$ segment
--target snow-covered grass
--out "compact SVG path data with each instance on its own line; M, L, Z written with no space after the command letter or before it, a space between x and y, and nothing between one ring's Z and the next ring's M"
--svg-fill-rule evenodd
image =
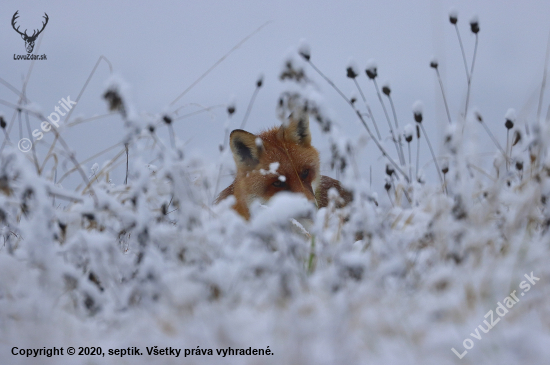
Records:
M355 196L353 202L342 210L334 208L338 196L332 194L329 207L317 210L302 197L282 194L263 206L251 206L252 219L247 223L231 209L232 197L213 207L212 191L224 166L231 164L228 148L222 144L218 165L189 155L171 128L174 115L161 113L153 120L140 116L128 102L119 80L111 79L105 96L111 110L120 114L128 133L120 139L131 151L127 184L110 183L108 174L115 160L79 173L84 181L74 190L55 185L53 177L41 168L44 155L36 165L31 154L24 155L8 142L0 154L0 363L117 364L396 364L513 363L544 364L550 356L550 268L549 211L547 205L550 192L549 128L546 120L527 120L528 130L510 111L505 118L515 119L504 154L497 146L492 170L478 165L469 152L473 150L471 131L484 121L475 111L451 125L444 137L444 150L438 158L444 181L417 173L405 146L404 164L380 142L380 148L395 160L386 167L388 200L382 199L352 170L356 146L339 133L307 77L315 53L303 40L296 61L285 63L284 78L293 83L281 97L279 116L307 105L314 129L317 123L332 147L332 166ZM64 347L65 356L32 358L12 354L13 349L46 349ZM60 134L59 145L45 157L77 161ZM105 357L66 355L67 347L101 347ZM269 349L273 355L217 355L216 349ZM147 346L181 348L180 356L147 356ZM109 349L125 349L136 346L144 356L108 356ZM405 126L402 143L418 144L417 127ZM214 355L189 355L182 360L186 350L211 349ZM169 128L171 141L163 141L156 133L158 128ZM365 77L353 60L351 77ZM363 117L367 107L350 101ZM519 301L504 300L514 292ZM120 153L116 160L126 162L126 154ZM414 106L414 115L422 114L422 109ZM498 302L509 305L505 314ZM372 119L362 120L372 128ZM370 144L378 140L372 132Z

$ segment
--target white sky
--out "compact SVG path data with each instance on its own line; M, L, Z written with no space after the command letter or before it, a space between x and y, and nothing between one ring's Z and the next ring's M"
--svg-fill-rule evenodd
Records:
M454 28L448 23L448 10L453 7L459 11L459 26L470 63L474 40L467 21L476 13L480 21L480 42L473 81L472 104L480 110L498 138L505 144L504 114L511 107L521 110L534 101L525 117L533 116L541 80L548 34L550 30L550 1L524 1L222 1L21 1L3 0L0 4L0 77L19 88L31 62L13 60L13 54L25 54L24 43L11 27L11 17L19 9L21 29L40 27L43 11L48 13L50 20L43 34L41 47L37 54L47 53L48 60L36 62L27 88L28 97L49 114L60 99L68 95L75 99L99 56L103 55L109 59L114 69L130 86L133 104L139 112L159 113L186 88L240 40L267 21L272 22L230 56L179 102L178 106L193 103L208 106L226 103L233 94L237 101L237 113L231 128L238 128L259 74L265 74L264 84L249 119L247 129L254 133L276 124L275 105L284 86L278 79L284 56L305 37L312 48L312 59L346 94L355 89L344 73L349 57L353 56L363 70L369 58L376 58L381 82L389 79L401 126L412 121L411 105L420 98L424 102L425 122L436 148L440 145L440 131L447 124L434 71L428 67L433 55L439 59L453 117L457 118L465 96L465 75ZM204 114L177 122L176 135L207 160L217 161L217 147L223 138L223 125L226 120L225 110L219 108L212 115ZM118 117L111 117L71 128L63 133L82 160L122 139L122 123ZM351 110L327 84L315 75L328 107L341 129L355 138L364 132ZM108 75L107 64L101 64L75 111L75 115L90 116L107 112L106 103L100 98ZM368 79L362 75L361 82L381 127L387 125ZM364 172L379 159L380 154L371 142L361 156ZM327 163L326 143L313 122L314 141ZM15 95L0 85L0 99L12 102L18 100ZM493 152L495 147L484 141L480 152ZM10 120L12 111L0 104L0 109ZM14 128L11 139L19 140L18 128ZM101 165L113 152L94 161ZM382 174L381 170L375 174L375 185ZM194 111L197 107L189 106L185 110ZM33 121L33 129L38 127L38 121Z

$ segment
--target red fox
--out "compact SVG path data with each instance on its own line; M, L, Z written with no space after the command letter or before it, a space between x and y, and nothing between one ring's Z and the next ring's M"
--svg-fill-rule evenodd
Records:
M249 205L258 198L264 204L275 194L282 191L289 191L303 194L309 200L315 202L318 208L326 207L328 203L328 190L334 186L345 203L338 206L342 206L351 201L352 197L351 193L342 188L338 181L329 177L320 175L320 160L318 151L311 145L311 136L308 117L305 113L298 117L290 117L287 124L272 128L257 135L238 129L232 131L230 135L230 147L236 164L237 170L234 182L220 193L215 202L218 203L229 196L234 195L236 199L233 209L246 219L250 218Z

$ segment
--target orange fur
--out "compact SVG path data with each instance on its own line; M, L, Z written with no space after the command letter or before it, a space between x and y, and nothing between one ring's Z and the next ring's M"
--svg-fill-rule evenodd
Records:
M307 114L297 117L290 117L288 124L265 131L256 136L242 130L234 130L230 137L230 144L234 159L237 166L237 171L234 182L220 193L215 204L231 195L235 195L236 201L233 207L238 213L246 219L250 218L249 206L254 200L258 199L263 203L267 202L273 195L281 191L289 191L303 194L309 200L315 202L318 208L328 205L328 190L332 187L336 188L346 205L351 199L351 194L343 189L338 181L328 177L320 175L320 164L319 153L311 144L311 137ZM277 173L269 173L272 163L278 163Z

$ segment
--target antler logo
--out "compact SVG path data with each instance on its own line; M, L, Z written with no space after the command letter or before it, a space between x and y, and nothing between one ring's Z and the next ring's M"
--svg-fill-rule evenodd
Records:
M12 26L15 31L20 34L25 42L25 46L28 54L32 53L34 48L35 42L39 34L43 31L47 24L49 19L47 14L45 12L45 22L42 23L43 25L41 30L35 30L31 36L27 35L27 30L23 33L19 31L19 25L16 29L16 19L19 18L17 10L12 19Z

